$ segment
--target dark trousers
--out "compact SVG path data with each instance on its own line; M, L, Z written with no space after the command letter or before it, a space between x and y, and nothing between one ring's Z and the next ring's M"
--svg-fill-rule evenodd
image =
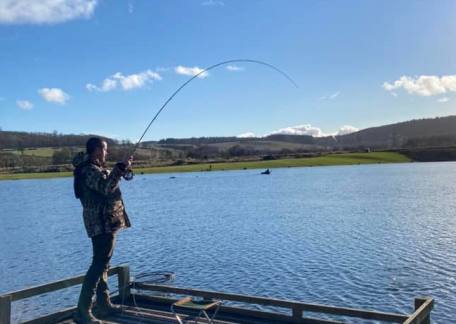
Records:
M109 296L108 283L107 281L108 277L107 273L109 268L109 263L113 253L116 239L116 235L112 232L107 234L103 234L92 237L93 256L91 264L84 279L79 300L78 307L87 308L91 306L92 298L96 290L97 299Z

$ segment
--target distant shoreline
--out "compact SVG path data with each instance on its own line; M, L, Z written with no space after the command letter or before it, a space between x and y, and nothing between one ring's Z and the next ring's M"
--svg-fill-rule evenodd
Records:
M330 154L318 157L304 158L298 158L240 162L227 162L194 164L190 164L175 166L169 166L134 168L135 174L164 173L193 172L223 171L228 170L258 169L296 167L330 166L341 165L373 164L388 163L400 163L413 162L410 158L400 153L394 152L369 152L367 153L352 153ZM72 172L42 172L38 173L12 173L0 174L0 180L42 179L66 177L72 176Z

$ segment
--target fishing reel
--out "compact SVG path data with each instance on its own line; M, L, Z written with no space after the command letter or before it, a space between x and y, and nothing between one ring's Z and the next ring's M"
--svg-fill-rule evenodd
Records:
M132 169L130 168L129 168L124 172L126 173L122 176L124 180L129 181L133 180L134 176L134 173Z

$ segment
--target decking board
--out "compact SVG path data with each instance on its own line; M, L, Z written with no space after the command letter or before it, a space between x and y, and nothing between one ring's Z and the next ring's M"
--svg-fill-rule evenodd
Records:
M125 307L122 313L109 316L104 318L100 318L104 323L109 324L131 324L135 323L152 324L164 324L177 323L175 316L170 312L168 312L140 307L130 306L125 306ZM196 317L190 316L180 314L181 318L189 321L194 323L193 319ZM72 319L68 319L57 323L61 324L76 324ZM236 324L233 322L223 321L219 320L213 321L218 324ZM198 318L198 323L208 323L207 319Z

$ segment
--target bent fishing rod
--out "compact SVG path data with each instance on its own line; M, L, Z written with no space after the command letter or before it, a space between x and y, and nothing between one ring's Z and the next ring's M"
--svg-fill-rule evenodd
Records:
M277 72L283 76L289 81L298 89L298 84L286 73L275 66L269 63L257 60L249 59L232 59L215 64L204 69L199 72L185 82L168 98L157 112L146 128L128 156L133 156L140 144L142 140L152 125L161 113L165 108L182 89L195 79L203 75L209 71L223 65L234 63L252 63L262 65L272 69ZM134 174L130 167L123 176L125 180L133 180Z

